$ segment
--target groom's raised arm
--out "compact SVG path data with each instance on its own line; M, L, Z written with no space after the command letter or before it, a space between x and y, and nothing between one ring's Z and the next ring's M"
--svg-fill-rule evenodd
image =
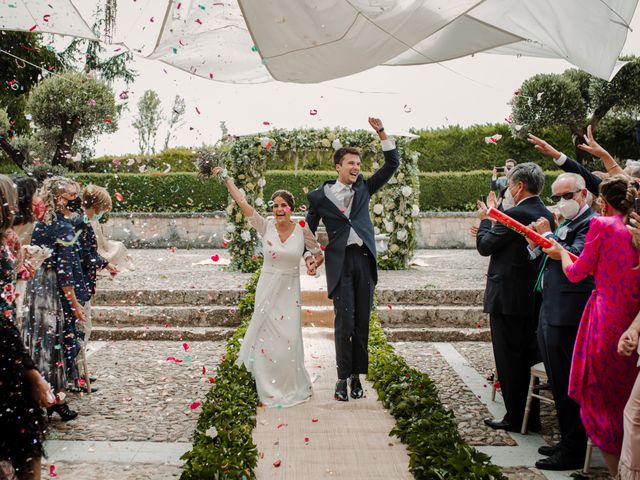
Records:
M388 182L400 165L400 161L394 140L389 139L380 120L375 118L369 118L369 123L377 132L381 141L381 145L385 161L382 167L369 178L365 182L368 188L370 195L372 195L385 185Z

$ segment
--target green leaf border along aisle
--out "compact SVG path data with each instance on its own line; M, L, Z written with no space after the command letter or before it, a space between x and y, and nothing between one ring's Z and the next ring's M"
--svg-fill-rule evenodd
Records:
M396 353L385 337L374 307L371 318L369 340L370 362L368 379L372 381L380 399L397 421L390 434L398 436L407 447L410 457L409 468L415 479L505 480L500 468L492 464L489 457L466 444L460 436L452 413L444 408L438 396L437 386L427 375L408 366L405 360ZM239 304L242 321L234 335L228 342L226 354L218 366L214 385L206 395L194 435L194 447L181 458L185 461L181 480L219 479L253 479L259 454L252 438L252 432L256 425L256 412L259 402L254 381L244 367L235 365L241 341L249 324L255 305L255 291L260 272L256 271L248 283L247 292Z

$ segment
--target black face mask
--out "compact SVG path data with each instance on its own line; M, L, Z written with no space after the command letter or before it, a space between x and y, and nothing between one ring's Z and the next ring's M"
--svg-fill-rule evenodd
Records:
M77 212L81 210L81 199L78 197L73 200L69 200L67 203L67 208L72 212Z

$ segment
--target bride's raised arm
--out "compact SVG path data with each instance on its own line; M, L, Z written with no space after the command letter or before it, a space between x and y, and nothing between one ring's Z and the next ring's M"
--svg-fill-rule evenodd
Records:
M256 210L248 203L244 194L235 184L233 178L226 173L226 170L221 167L215 167L212 171L213 176L220 176L224 183L232 198L239 206L243 214L248 220L251 225L257 230L260 235L264 235L266 228L266 220L256 212Z

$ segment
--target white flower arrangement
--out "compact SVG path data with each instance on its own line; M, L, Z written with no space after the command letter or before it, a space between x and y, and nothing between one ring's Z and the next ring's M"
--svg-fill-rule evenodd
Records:
M373 206L373 210L374 214L379 215L381 215L384 209L382 204L381 204L378 203Z

